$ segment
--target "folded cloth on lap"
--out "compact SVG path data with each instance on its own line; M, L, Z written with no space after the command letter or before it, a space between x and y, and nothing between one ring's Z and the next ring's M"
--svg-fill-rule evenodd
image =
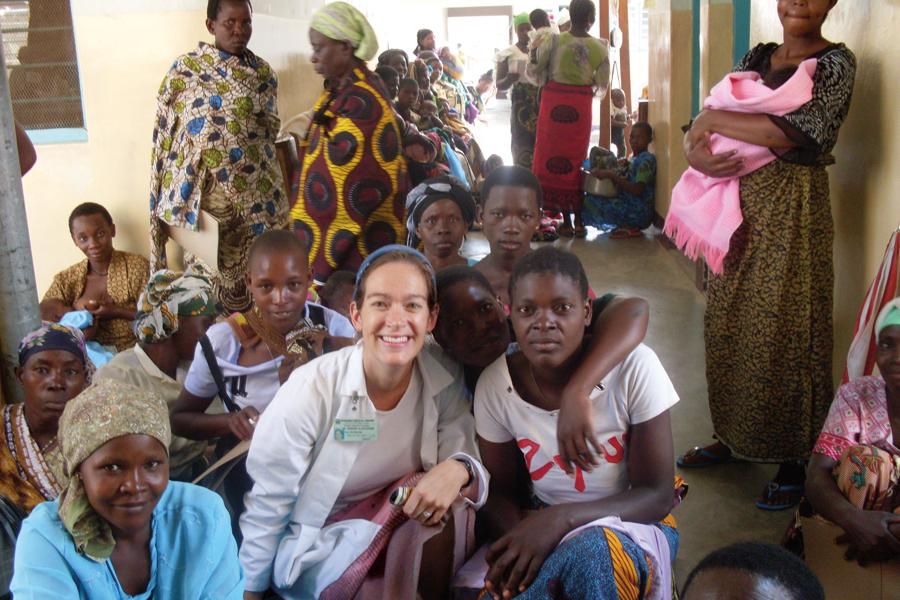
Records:
M712 178L689 167L672 190L672 201L663 230L689 258L695 259L702 254L712 271L717 274L721 273L732 235L742 223L740 200L740 177L756 171L777 158L771 149L713 134L710 140L709 149L714 155L735 150L744 161L744 168L733 178ZM802 62L795 73L782 85L776 89L768 89L757 72L737 72L729 74L713 88L703 108L746 113L782 116L798 109L811 100L817 60L813 58Z

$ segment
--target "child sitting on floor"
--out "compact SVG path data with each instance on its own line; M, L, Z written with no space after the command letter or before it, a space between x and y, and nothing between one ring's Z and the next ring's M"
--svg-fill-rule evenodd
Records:
M608 198L586 194L582 214L585 224L602 229L614 228L611 239L621 239L642 236L641 230L648 228L652 223L655 213L655 193L656 157L647 149L654 136L652 128L646 121L633 124L629 138L633 153L632 160L627 163L627 170L624 175L608 169L595 169L590 174L599 179L609 179L616 187L619 193L616 197Z
M108 210L99 204L89 202L78 205L70 214L68 222L70 234L74 243L87 258L55 275L52 283L40 303L40 312L42 320L57 322L68 312L87 310L97 324L95 340L102 345L114 347L119 352L137 343L131 327L137 301L149 278L149 260L139 255L113 249L116 227Z

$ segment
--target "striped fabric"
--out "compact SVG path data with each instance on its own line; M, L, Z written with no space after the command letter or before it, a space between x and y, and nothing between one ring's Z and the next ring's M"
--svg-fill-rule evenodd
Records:
M865 376L872 375L875 364L876 337L874 331L875 321L882 308L890 301L898 296L900 275L900 229L893 232L889 240L881 266L867 293L859 312L854 329L854 338L849 349L846 366L843 377L843 383Z

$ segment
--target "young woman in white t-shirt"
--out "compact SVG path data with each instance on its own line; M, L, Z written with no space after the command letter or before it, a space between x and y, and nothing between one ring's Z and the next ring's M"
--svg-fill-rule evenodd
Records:
M511 320L520 350L496 360L480 376L475 393L475 419L482 459L491 476L489 499L478 520L492 544L486 555L489 568L484 584L494 597L545 598L552 587L555 597L653 597L652 590L671 593L671 568L678 541L673 519L667 516L675 503L672 437L668 410L679 399L659 360L651 350L641 344L596 385L592 394L595 434L603 446L603 460L593 469L577 469L571 476L561 468L556 433L562 392L586 354L585 328L591 317L587 278L575 255L547 246L520 259L511 275Z
M361 340L354 346L330 353L297 369L278 392L256 427L246 466L254 481L241 522L243 537L240 556L246 579L246 599L259 598L271 587L283 598L349 598L354 597L415 598L417 591L426 599L445 596L455 556L457 565L465 555L464 523L487 498L486 477L477 455L471 406L459 366L433 345L423 347L438 315L433 268L423 255L410 247L391 245L372 253L361 265L349 314ZM404 503L400 494L390 508L386 499L399 487L410 488ZM378 556L385 557L375 577L366 576ZM460 516L447 522L447 515Z

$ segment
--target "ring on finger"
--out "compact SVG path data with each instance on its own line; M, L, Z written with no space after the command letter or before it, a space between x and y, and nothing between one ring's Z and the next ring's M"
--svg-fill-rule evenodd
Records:
M430 519L433 513L429 511L422 512L421 517L424 519L422 520L426 520Z

